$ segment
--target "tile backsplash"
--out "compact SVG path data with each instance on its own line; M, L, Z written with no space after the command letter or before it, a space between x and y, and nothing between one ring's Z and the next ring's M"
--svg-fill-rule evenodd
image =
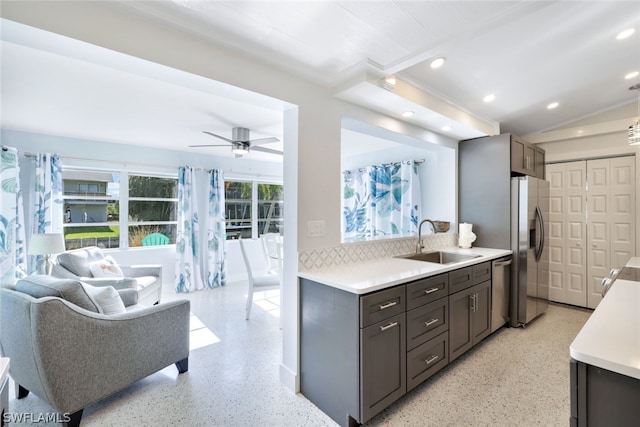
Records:
M299 271L306 271L347 264L373 260L411 253L415 251L416 243L416 238L402 238L379 241L346 244L338 247L309 250L301 252L299 256ZM457 233L440 233L432 235L423 236L424 251L437 250L458 245Z

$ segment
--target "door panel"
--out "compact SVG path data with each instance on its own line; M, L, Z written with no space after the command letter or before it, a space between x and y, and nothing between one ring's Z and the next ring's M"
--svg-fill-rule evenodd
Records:
M550 256L549 261L550 277L549 300L581 306L586 306L587 297L586 262L586 165L583 161L547 165L547 174L550 184L549 243Z
M611 220L611 254L610 267L622 267L630 257L635 256L636 238L636 219L635 162L635 157L612 158L610 163L611 177L611 185L610 194L612 199L610 216Z

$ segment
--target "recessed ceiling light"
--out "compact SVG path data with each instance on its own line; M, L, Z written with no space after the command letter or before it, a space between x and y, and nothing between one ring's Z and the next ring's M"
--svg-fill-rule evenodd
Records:
M548 105L547 104L547 109L552 110L550 109L554 109L559 106L559 103L557 102L553 102Z
M446 126L442 126L441 130L444 131L448 131L452 130L452 127L448 125L444 125Z
M445 62L447 60L443 57L441 57L434 59L430 64L431 68L434 69L440 68Z
M634 28L629 28L619 33L616 37L617 40L622 40L627 38L634 34L635 30Z
M416 113L413 111L409 111L409 110L401 113L402 116L406 118L413 116Z
M495 100L495 95L493 94L487 94L483 99L484 102L487 103L491 102Z
M640 72L636 71L634 71L625 75L625 79L632 79L640 75Z

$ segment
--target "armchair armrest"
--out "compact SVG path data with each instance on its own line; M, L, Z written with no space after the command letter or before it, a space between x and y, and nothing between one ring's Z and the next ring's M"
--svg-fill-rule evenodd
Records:
M162 275L162 265L158 264L150 264L146 265L142 265L120 266L120 267L126 277L154 276L161 277Z
M80 277L76 279L93 286L113 286L116 290L127 289L137 289L137 283L136 279L131 277L115 278L100 278Z
M189 300L173 301L129 312L108 316L80 309L66 301L55 298L45 298L38 306L37 312L38 320L34 321L31 333L40 344L36 356L38 366L52 392L47 394L57 400L50 402L56 410L72 413L109 395L169 365L187 358L189 354L189 327L190 305Z
M123 302L125 307L128 307L134 305L138 303L138 293L136 290L132 289L120 289L122 290L118 290L118 293Z

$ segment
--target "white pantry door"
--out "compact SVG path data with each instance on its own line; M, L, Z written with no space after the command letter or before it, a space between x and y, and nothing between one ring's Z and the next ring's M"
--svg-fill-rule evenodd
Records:
M587 274L588 280L587 308L595 308L602 298L601 291L601 284L602 278L608 276L611 268L616 267L622 267L635 252L635 157L620 157L608 159L591 160L587 162L588 196L587 206L588 236Z
M601 300L601 279L608 276L611 268L622 267L635 253L636 218L635 207L635 157L623 157L561 163L547 165L547 178L550 182L549 244L550 258L550 279L549 300L590 308L595 308Z
M585 161L551 164L547 165L546 175L550 183L549 241L550 279L549 300L580 306L587 306L586 251L586 188L587 182Z

